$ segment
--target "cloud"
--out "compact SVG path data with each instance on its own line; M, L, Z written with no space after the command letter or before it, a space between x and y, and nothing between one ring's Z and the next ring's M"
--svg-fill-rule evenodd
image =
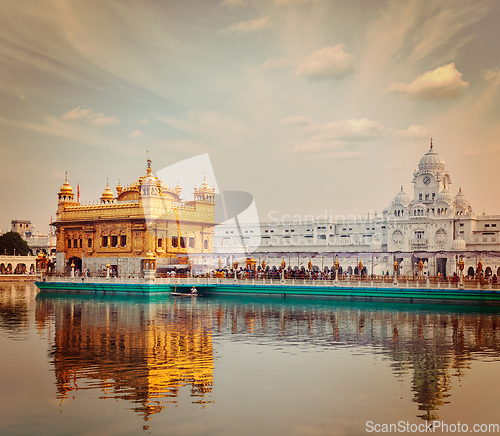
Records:
M281 121L284 124L293 124L306 125L310 125L314 124L314 121L309 118L301 116L291 116L286 118Z
M104 149L119 153L125 153L134 156L137 152L133 148L125 146L122 141L118 141L113 138L103 136L93 129L85 129L63 122L57 118L49 116L45 116L45 124L35 124L27 122L10 120L0 117L0 123L16 127L72 140L79 143L89 145L93 147Z
M121 124L121 122L118 118L114 116L108 117L101 113L95 113L88 109L81 109L78 107L70 111L69 111L62 115L62 120L81 120L94 126L95 127L100 128L105 126L112 125Z
M338 159L348 159L361 157L366 154L362 151L352 149L357 143L376 139L384 135L386 131L381 123L366 118L335 121L324 123L316 123L307 117L299 116L292 116L282 120L283 124L297 125L299 134L308 137L304 140L298 141L286 151L296 153L322 154L320 156L331 157Z
M333 47L329 46L323 48L307 56L297 67L296 75L318 80L323 79L340 79L346 77L354 72L353 60L353 56L345 52L345 44L340 43Z
M265 17L258 19L249 21L239 22L232 25L227 28L222 30L220 33L226 34L227 33L248 33L257 31L271 27L270 26L270 17Z
M467 88L469 83L461 80L462 74L455 67L454 63L437 68L433 71L429 71L415 78L410 84L404 83L394 83L386 89L385 93L393 92L402 94L406 97L411 99L423 101L434 101L438 102L455 98Z
M140 119L139 118L138 123L143 124L147 124L148 121L147 118L143 118L145 119Z
M428 138L429 134L427 130L423 126L415 125L411 125L408 129L404 130L394 130L394 137L397 139L419 139Z
M247 0L223 0L220 4L220 6L234 7L239 6L246 6L247 4Z
M299 4L312 3L321 1L323 0L274 0L274 3L277 5L282 5Z
M265 61L265 63L261 66L265 70L272 70L287 69L293 66L293 62L290 60L285 58L281 58L275 57L274 56Z
M315 152L328 150L329 151L337 151L341 150L345 147L346 143L345 141L325 141L313 139L312 138L307 140L298 142L293 145L294 146L287 151L294 152L304 153L309 152Z
M500 143L492 143L488 148L484 150L474 149L469 149L464 152L463 151L463 156L470 157L485 157L492 156L500 154Z
M143 136L147 136L140 130L136 130L134 131L128 135L129 137L134 138Z
M218 140L229 139L232 141L247 133L247 129L245 125L239 121L218 112L206 111L197 112L192 110L188 115L186 119L180 119L172 117L160 117L160 120L175 128L192 134L206 138L210 138Z
M307 124L299 129L299 134L313 134L312 139L319 140L341 140L351 142L365 141L375 139L382 136L385 132L383 125L379 122L364 118L362 119L355 119L334 121L321 124L317 123ZM296 123L300 120L297 118ZM307 118L302 121L305 122Z

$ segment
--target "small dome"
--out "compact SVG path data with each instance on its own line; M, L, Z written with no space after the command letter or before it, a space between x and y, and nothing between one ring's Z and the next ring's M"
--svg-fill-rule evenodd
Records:
M109 182L108 182L106 187L102 194L101 198L106 199L112 199L113 197L113 193L110 189L109 186Z
M67 172L66 174L66 178L64 184L61 186L60 191L61 194L72 194L72 188L69 184L67 180Z
M463 207L461 208L465 209L470 206L469 200L468 199L462 192L461 188L460 187L458 194L455 196L454 201L455 205L458 206Z
M199 189L197 190L200 192L212 192L212 191L209 186L207 182L206 181L206 174L204 174L204 180ZM195 185L195 189L196 191L196 187Z
M418 167L420 171L430 171L445 170L445 162L433 149L432 141L429 151L420 159Z
M436 198L436 201L440 201L448 203L450 203L453 201L453 197L451 193L449 192L447 188L444 188L443 190L439 192Z
M452 246L452 250L465 250L466 248L466 242L460 237L456 238L458 239L453 240Z
M410 200L407 194L403 191L403 187L401 187L401 189L399 193L395 196L394 201L395 204L401 204L405 206L405 207L409 204Z

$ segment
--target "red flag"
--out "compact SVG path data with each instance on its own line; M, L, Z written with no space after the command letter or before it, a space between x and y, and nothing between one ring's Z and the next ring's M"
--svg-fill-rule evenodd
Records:
M79 203L80 192L79 189L79 183L77 186L77 203Z

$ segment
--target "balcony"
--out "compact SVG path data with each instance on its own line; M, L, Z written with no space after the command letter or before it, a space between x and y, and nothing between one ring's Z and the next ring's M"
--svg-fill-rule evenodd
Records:
M414 240L410 240L410 248L413 252L413 250L418 250L427 249L428 247L428 240L426 239L412 239Z

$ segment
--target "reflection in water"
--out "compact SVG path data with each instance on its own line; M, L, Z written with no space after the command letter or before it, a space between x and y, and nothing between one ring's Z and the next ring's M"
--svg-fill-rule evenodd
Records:
M285 341L305 346L324 347L352 346L369 348L372 352L385 354L390 359L393 373L401 378L413 370L412 383L413 399L422 413L416 416L426 420L434 420L440 418L434 412L450 400L451 377L463 377L472 360L500 360L500 340L498 314L493 308L489 313L478 313L477 310L488 311L484 308L466 308L462 306L453 306L455 312L435 306L401 305L392 304L383 307L370 303L341 303L318 304L311 302L291 305L287 302L280 304L220 304L211 311L215 330L223 336L236 335L236 341L241 335L246 341L250 338L275 344Z
M0 333L4 333L13 338L22 338L26 333L29 327L29 305L33 300L36 294L36 289L33 283L0 283Z
M181 387L189 384L194 402L203 405L211 402L204 397L212 391L213 377L213 351L209 317L207 313L192 311L187 307L177 307L173 305L157 305L117 302L112 299L102 302L95 300L53 300L44 297L38 299L40 306L52 305L54 313L54 341L50 351L57 381L58 398L64 401L70 392L85 389L101 389L101 397L127 400L137 405L132 409L143 415L145 420L149 420L150 416L161 411L167 403L175 403Z
M203 406L211 401L214 368L213 345L221 341L237 341L264 345L288 350L290 345L308 350L332 352L341 347L386 356L395 377L411 377L414 402L418 404L418 417L427 420L438 419L437 409L450 402L451 377L464 378L472 360L500 360L500 337L498 329L498 313L493 309L458 306L449 307L307 300L284 300L241 297L199 298L196 302L186 301L179 303L163 298L139 299L87 296L46 296L38 295L37 322L41 325L53 317L54 337L50 352L56 375L58 396L62 401L73 391L80 389L101 389L101 398L125 399L136 404L134 410L148 420L152 414L159 412L169 403L176 403L181 386L190 386L193 401Z

